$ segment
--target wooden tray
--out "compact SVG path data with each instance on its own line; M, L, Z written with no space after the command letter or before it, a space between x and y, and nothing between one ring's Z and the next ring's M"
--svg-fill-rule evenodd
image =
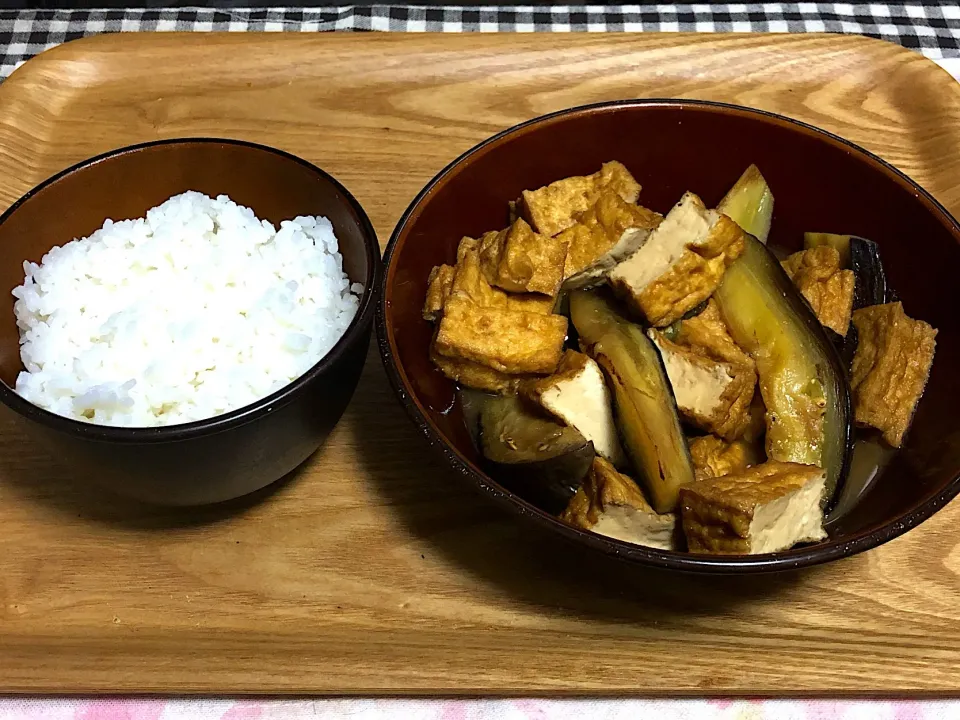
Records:
M802 694L934 692L960 689L960 504L956 502L918 529L876 551L803 573L745 579L691 577L633 569L574 549L502 513L439 466L396 403L373 351L354 401L329 443L294 480L253 501L186 514L140 508L91 492L77 492L5 415L0 421L0 682L2 691L274 693L485 693ZM37 182L71 163L117 146L164 137L214 135L264 142L303 156L333 173L358 196L385 243L395 222L422 185L460 152L504 127L549 111L592 101L646 96L708 98L764 108L823 126L873 150L918 180L956 213L960 207L960 87L929 60L893 45L856 37L698 35L196 35L114 35L72 43L30 61L0 87L0 201L5 206Z

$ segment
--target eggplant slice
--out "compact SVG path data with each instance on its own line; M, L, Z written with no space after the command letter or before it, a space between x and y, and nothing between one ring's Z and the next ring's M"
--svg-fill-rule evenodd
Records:
M770 251L754 237L748 237L743 255L729 267L720 286L714 295L734 340L756 360L762 397L767 409L767 453L770 459L816 465L826 471L825 507L829 506L846 473L852 448L852 413L849 387L840 358L813 312Z
M825 245L834 248L840 253L841 267L853 270L855 278L854 310L873 305L883 304L894 301L891 297L892 291L888 284L877 243L857 236L806 232L804 236L804 248L808 249Z
M615 416L623 446L654 510L660 514L674 511L677 507L680 486L694 481L694 471L671 388L658 351L640 328L617 312L609 297L599 291L577 291L570 295L571 319L579 334L581 344L601 366L614 395Z
M750 165L721 201L717 209L735 221L746 232L754 236L762 243L766 244L772 221L774 198L769 186L756 165Z
M474 396L471 401L479 407L479 433L480 449L493 476L507 488L538 507L553 514L558 514L564 510L589 470L595 455L593 443L586 440L580 432L538 413L517 396L505 397L488 395Z
M854 310L869 306L893 302L892 290L888 284L884 268L880 258L879 247L875 242L860 237L850 237L850 266L855 275Z

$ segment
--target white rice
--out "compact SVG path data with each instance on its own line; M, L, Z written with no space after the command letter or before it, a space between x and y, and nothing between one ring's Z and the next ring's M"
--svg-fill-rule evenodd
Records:
M207 418L247 405L287 385L319 361L340 338L356 314L362 287L347 278L331 223L323 217L302 217L282 222L279 229L223 196L215 198L187 191L148 211L145 218L106 223L91 236L52 249L39 264L24 261L25 283L13 290L23 365L15 390L29 401L62 416L103 425L142 427L175 424Z

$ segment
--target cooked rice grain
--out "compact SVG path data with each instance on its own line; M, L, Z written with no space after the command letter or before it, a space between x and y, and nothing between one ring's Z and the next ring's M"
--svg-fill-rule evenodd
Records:
M331 223L323 217L302 217L282 222L279 229L223 195L214 199L196 192L185 192L148 211L145 218L115 222L108 220L92 236L52 248L39 263L24 262L25 283L13 290L24 368L17 380L16 391L32 403L69 418L113 426L158 426L205 419L244 406L285 386L318 362L340 338L358 311L360 287L346 276Z

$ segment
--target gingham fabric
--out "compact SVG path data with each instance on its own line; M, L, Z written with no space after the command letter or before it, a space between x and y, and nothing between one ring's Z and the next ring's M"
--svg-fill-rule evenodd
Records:
M903 3L862 3L652 4L625 6L513 6L491 7L447 6L349 6L316 8L226 9L193 8L171 9L79 10L0 10L0 77L5 77L28 58L61 42L103 32L168 31L326 31L330 30L484 32L596 31L803 32L832 32L862 34L895 42L935 58L960 56L960 1L940 2L922 0Z

